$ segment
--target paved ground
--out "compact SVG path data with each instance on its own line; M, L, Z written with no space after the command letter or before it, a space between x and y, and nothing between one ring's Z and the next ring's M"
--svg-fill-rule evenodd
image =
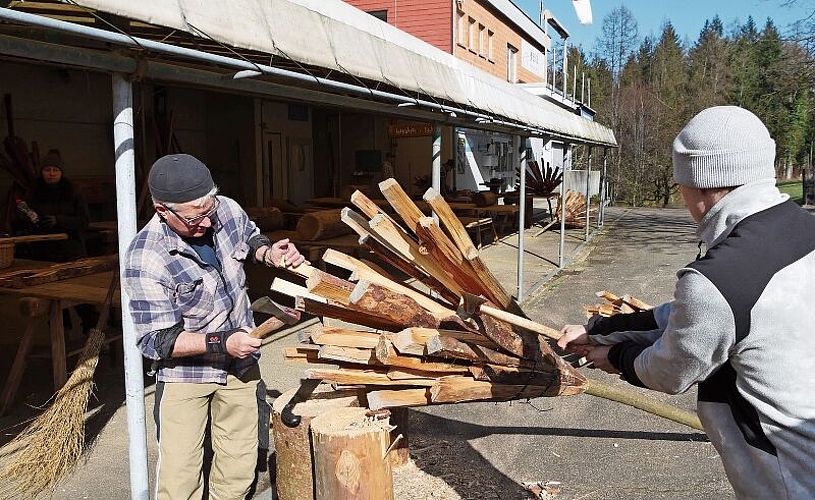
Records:
M521 482L560 482L558 499L632 498L637 499L733 498L717 454L703 434L615 403L584 395L566 398L542 398L526 402L500 403L472 403L411 410L411 453L417 467L440 480L459 498L526 498ZM567 270L547 280L524 301L524 309L531 317L552 326L585 321L580 305L597 303L594 292L605 289L621 294L627 293L654 304L671 298L675 270L693 259L697 253L692 222L684 210L611 210L603 230L584 246L581 230L570 230L566 253L579 256ZM104 358L97 377L99 397L88 429L94 445L74 475L57 489L53 499L129 499L127 432L123 402L123 373ZM296 384L304 365L287 365L280 362L281 348L296 344L295 334L277 336L263 348L262 369L271 398ZM557 261L557 232L548 232L533 240L534 228L526 231L525 285L541 282L555 270ZM481 251L484 258L505 286L514 291L516 280L514 259L517 237L510 237ZM35 410L21 403L10 416L0 418L0 443L5 442ZM155 459L151 418L152 386L147 378L147 427L151 468ZM688 410L695 408L695 392L677 396L655 395ZM21 398L30 405L43 402L43 394L31 390ZM588 370L588 375L616 385L624 383L601 372ZM267 473L256 497L272 498ZM47 365L41 366L48 381Z

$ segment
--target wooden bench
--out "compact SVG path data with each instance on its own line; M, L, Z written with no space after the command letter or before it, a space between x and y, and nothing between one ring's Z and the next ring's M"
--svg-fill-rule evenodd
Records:
M474 230L476 235L477 247L480 250L482 246L482 231L491 229L493 233L494 242L498 242L498 235L495 226L491 217L480 218L476 217L459 217L459 219L467 231Z

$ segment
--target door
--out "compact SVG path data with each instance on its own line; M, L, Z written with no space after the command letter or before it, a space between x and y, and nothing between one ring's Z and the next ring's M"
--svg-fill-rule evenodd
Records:
M262 177L263 187L263 192L262 201L264 206L268 206L272 199L284 200L288 197L287 180L286 170L283 163L282 136L280 132L263 132L263 173Z

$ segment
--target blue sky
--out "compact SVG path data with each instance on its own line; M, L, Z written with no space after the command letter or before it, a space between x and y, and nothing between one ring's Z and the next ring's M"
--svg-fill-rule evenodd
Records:
M815 7L813 0L800 0L795 8L780 7L783 0L591 0L594 23L588 26L580 26L570 0L544 0L544 9L549 9L555 16L570 32L570 44L581 44L585 53L592 53L596 39L602 32L602 20L610 11L621 4L625 4L637 20L640 38L652 34L658 36L661 32L661 27L665 20L670 20L682 40L687 36L691 42L696 41L706 19L711 19L718 13L728 33L735 20L742 25L751 14L760 29L768 17L772 18L778 28L783 32L790 23L807 16ZM539 18L539 0L512 0L536 22Z

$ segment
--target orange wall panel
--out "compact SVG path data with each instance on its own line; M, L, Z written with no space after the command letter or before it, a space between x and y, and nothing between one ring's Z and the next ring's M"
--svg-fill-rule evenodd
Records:
M346 2L366 12L386 10L388 23L448 53L452 52L453 41L452 30L452 0L346 0Z

